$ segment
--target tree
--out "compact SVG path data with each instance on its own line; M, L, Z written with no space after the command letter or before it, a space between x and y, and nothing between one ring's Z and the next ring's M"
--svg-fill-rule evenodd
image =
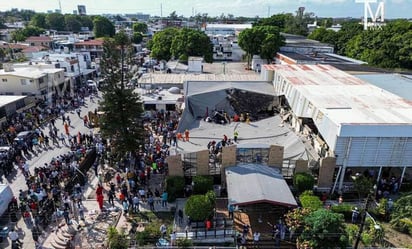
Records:
M252 28L250 29L246 29L242 31L239 35L238 42L239 46L246 52L247 56L247 67L250 68L250 64L251 58L254 55L260 54L261 50L261 45L265 38L265 34L263 30L263 29L256 28Z
M182 28L173 38L172 43L170 48L172 55L176 58L183 56L187 57L192 56L199 56L203 57L206 62L211 63L213 60L213 52L212 45L208 36L203 32L196 30L186 28Z
M46 14L40 13L36 13L31 19L29 24L32 26L38 27L40 28L47 29L48 27L46 21Z
M138 22L139 23L134 23L133 26L133 31L136 32L144 34L146 34L148 30L148 27L146 23Z
M327 248L346 248L348 245L348 237L345 230L343 215L341 214L337 214L325 209L320 209L313 212L304 217L304 229L302 233L299 237L299 242L301 243L308 244L312 248L316 248L320 249Z
M115 34L115 27L113 23L108 19L106 17L100 16L96 16L93 21L93 24L95 37L113 37Z
M329 30L323 27L321 27L316 29L307 37L310 39L316 40L321 42L330 44L335 46L335 49L338 39L338 34L337 32L333 30Z
M168 201L171 202L175 201L177 197L183 197L184 195L185 180L183 177L179 176L168 176L166 180L166 190L168 194Z
M177 20L178 18L178 14L177 16L176 11L174 11L169 14L169 18L172 20Z
M89 16L80 16L80 17L79 21L81 22L81 26L83 27L87 27L90 31L93 30L93 21L91 17Z
M59 31L64 31L65 29L65 19L63 15L64 14L56 13L51 13L46 15L46 24L48 28Z
M313 190L314 185L315 181L313 176L311 174L303 172L299 173L294 174L293 179L293 185L297 192L302 193L307 190Z
M213 212L215 205L212 198L210 197L214 194L211 194L207 193L206 195L193 195L189 197L186 203L185 208L185 212L192 220L197 221L203 221L210 218L213 214Z
M196 194L204 194L211 190L213 190L213 177L211 176L194 176L193 179L193 185L194 183L193 189L193 193Z
M360 175L354 179L354 189L357 191L359 199L363 197L366 197L373 189L373 184L374 186L373 180L363 175Z
M276 54L280 49L280 47L284 45L285 41L284 37L280 35L279 29L276 27L264 26L260 28L262 28L266 34L266 38L262 41L262 45L261 49L260 56L262 59L266 59L269 64L272 61Z
M293 18L289 18L285 24L285 32L293 34L306 36L308 33L307 25L313 22L314 13L308 12L305 13L305 9L304 7L300 7L296 12L296 14Z
M19 30L14 31L12 34L12 40L15 41L25 41L27 37L34 36L38 36L44 33L45 31L44 29L34 26L27 26L26 28Z
M79 17L81 16L70 14L68 14L64 16L65 20L65 25L66 25L65 29L68 31L77 32L81 31L82 24Z
M285 27L285 25L288 21L289 20L294 18L292 14L288 13L288 14L281 13L283 14L277 14L272 16L268 18L263 18L254 23L253 26L273 26L278 27L280 31L284 31Z
M142 34L138 32L134 32L132 38L132 42L136 44L137 44L141 43L143 39L143 35Z
M175 28L167 28L162 31L156 32L153 37L152 42L150 47L151 51L151 57L152 57L158 60L166 60L166 61L170 60L172 56L171 51L171 47L173 39L173 38L178 32L179 31Z
M409 194L401 197L397 200L395 202L393 206L392 212L390 216L391 218L390 223L392 227L399 231L403 232L408 233L412 236L412 195L410 192Z
M100 104L101 108L104 113L102 116L100 127L103 136L111 139L111 143L114 151L120 157L129 152L133 152L137 149L139 145L143 144L144 132L142 125L142 120L143 106L139 95L131 89L126 89L126 83L132 78L132 73L129 69L133 66L132 60L133 50L130 45L130 41L127 35L122 30L112 38L105 38L103 46L104 51L101 62L102 73L106 78L107 85L103 88L103 100Z

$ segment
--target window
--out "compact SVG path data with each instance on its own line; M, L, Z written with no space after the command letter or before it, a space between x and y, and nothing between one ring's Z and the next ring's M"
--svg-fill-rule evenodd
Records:
M257 163L267 165L268 161L269 153L269 149L267 148L252 148L248 149L241 148L237 149L237 162L240 163Z
M26 79L21 79L20 82L21 80L21 85L28 85L29 83L30 82Z
M3 82L7 82L7 79L3 78L2 81Z
M184 175L187 176L194 176L196 175L197 161L197 153L195 152L193 153L189 153L183 154L182 164L183 164Z
M39 84L44 83L44 78L42 77L40 78L39 79Z

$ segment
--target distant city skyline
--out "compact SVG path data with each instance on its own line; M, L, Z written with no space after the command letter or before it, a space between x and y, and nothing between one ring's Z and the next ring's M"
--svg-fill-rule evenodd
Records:
M144 13L153 16L167 16L174 11L179 15L187 17L201 13L206 13L210 16L220 16L221 14L238 16L255 17L253 16L267 17L270 15L281 13L293 13L300 7L305 7L307 12L312 12L319 17L346 17L361 18L363 15L363 4L359 3L355 3L355 0L251 0L212 0L205 1L195 0L98 0L19 0L8 1L2 0L0 3L0 11L6 11L12 8L27 9L45 13L49 10L53 11L60 8L58 3L61 2L62 13L73 13L73 10L77 10L77 5L85 5L87 14L123 14ZM385 0L385 18L389 19L394 18L412 18L412 0ZM374 12L376 11L376 4L371 4Z

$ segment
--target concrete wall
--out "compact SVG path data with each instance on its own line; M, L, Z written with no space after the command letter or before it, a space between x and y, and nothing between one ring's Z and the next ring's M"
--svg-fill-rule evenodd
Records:
M202 150L204 151L200 151L196 152L197 166L197 170L196 174L199 175L209 175L209 151L207 150Z
M269 153L268 166L275 167L282 167L283 163L284 148L283 146L271 145L269 151Z
M183 167L181 156L180 154L176 155L175 155L167 157L166 162L167 160L169 171L169 175L172 176L184 176Z
M226 146L222 148L222 160L221 177L222 185L225 186L226 186L225 168L236 165L236 157L237 147L236 145L232 145L230 146Z
M308 161L306 160L297 160L295 164L295 169L294 173L309 172L308 165Z
M317 183L319 188L325 187L329 187L333 185L333 178L336 165L336 158L334 157L329 157L321 159L319 172L318 183Z

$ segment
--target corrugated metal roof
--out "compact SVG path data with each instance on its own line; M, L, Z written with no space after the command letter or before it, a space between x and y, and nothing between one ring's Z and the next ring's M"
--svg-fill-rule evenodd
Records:
M233 205L238 205L242 206L257 203L270 203L276 205L291 207L296 207L297 205L296 201L289 187L278 169L272 167L256 164L240 164L236 166L226 168L225 175L226 173L226 178L229 203Z
M283 77L292 87L295 91L290 91L287 97L292 98L296 95L300 95L316 108L320 110L332 120L336 124L346 123L357 124L412 124L412 102L369 83L359 78L337 69L329 65L263 65L268 70L272 70ZM394 111L401 115L393 115Z
M149 73L151 74L146 74L139 79L139 83L166 84L164 83L175 84L182 84L187 81L261 81L260 75L256 74L182 74L167 74Z

